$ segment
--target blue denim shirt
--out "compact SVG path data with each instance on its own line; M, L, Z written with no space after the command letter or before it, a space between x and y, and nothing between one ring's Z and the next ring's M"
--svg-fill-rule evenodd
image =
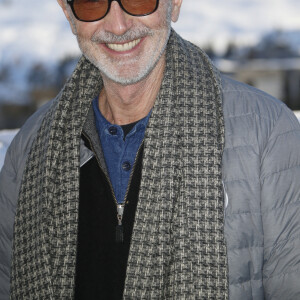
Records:
M137 122L130 132L127 135L125 139L122 127L108 122L101 113L98 106L98 98L95 98L92 103L95 116L97 130L99 135L104 156L111 183L118 203L123 203L125 199L124 199L127 189L130 176L138 150L143 140L146 128L151 112L144 118Z

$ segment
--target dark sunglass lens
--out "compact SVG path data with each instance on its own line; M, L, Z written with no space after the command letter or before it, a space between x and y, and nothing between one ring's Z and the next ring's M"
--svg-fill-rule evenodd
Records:
M106 14L108 7L108 0L75 0L73 5L75 13L78 18L83 21L93 21L101 18Z
M157 1L159 0L121 0L121 2L125 10L130 14L138 16L141 15L139 16L150 14L154 12L157 7Z

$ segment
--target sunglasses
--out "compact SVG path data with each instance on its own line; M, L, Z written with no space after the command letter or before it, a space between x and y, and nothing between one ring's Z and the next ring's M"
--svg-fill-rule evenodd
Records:
M159 0L67 0L67 2L70 6L75 17L79 20L85 22L90 22L97 21L105 17L108 13L110 9L112 1L117 1L123 11L132 16L145 16L154 13L157 9L159 4Z

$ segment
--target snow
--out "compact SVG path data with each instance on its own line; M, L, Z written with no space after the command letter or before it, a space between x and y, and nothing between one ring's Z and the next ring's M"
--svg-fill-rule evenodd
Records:
M186 38L198 44L203 45L211 44L219 51L224 51L224 46L225 48L230 40L241 45L247 45L256 43L265 34L276 29L291 31L300 30L300 24L299 12L300 6L300 1L296 0L225 0L212 0L208 1L190 0L184 0L183 3L181 18L178 23L174 27ZM298 44L298 49L300 49L299 32L297 37L293 36L292 39L298 39L298 41L292 41Z
M274 29L289 30L300 29L300 20L299 16L300 6L300 1L296 0L212 0L208 1L190 0L183 0L180 19L173 27L185 38L202 45L213 44L220 50L230 41L234 40L239 42L248 44L257 41L260 36ZM28 61L45 60L52 64L66 55L79 53L76 40L71 31L64 15L57 1L49 0L0 0L0 30L1 34L0 61L7 60L18 64L25 56ZM297 38L299 44L299 34Z
M2 164L3 166L6 151L12 140L18 131L18 129L14 129L16 130L6 130L0 131L0 171L2 167Z
M300 111L294 111L295 114L299 122L300 122Z

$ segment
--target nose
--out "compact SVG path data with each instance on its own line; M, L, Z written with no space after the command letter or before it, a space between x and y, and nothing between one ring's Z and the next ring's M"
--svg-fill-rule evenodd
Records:
M122 35L130 29L132 25L132 20L129 15L124 12L117 1L112 1L111 4L110 10L109 12L103 20L104 20L104 22L105 30L112 33L116 35Z

